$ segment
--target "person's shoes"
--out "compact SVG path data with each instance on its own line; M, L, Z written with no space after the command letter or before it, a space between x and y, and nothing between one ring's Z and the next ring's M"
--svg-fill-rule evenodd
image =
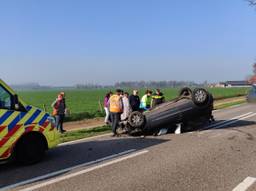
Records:
M61 133L65 133L66 131L67 130L62 130Z
M112 137L116 137L118 135L113 133L111 136Z

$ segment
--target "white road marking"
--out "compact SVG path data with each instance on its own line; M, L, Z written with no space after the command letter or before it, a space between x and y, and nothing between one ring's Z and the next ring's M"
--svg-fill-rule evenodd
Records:
M29 187L21 190L19 191L31 191L42 188L43 187L48 186L55 183L63 181L68 179L73 178L80 175L85 174L98 169L111 165L127 160L141 155L145 154L149 152L148 150L145 150L138 152L122 157L109 162L92 167L91 167L87 169L63 176L56 178L46 182Z
M24 181L11 185L4 187L0 188L0 191L3 191L8 189L12 189L17 187L27 185L25 184L30 184L35 182L40 181L56 176L66 173L71 172L69 171L75 170L79 168L82 168L90 165L94 165L102 162L126 155L132 153L136 151L137 150L134 149L126 151L116 154L112 155L93 161L78 165L64 169L54 172L44 175L37 177Z
M216 127L213 129L218 129L224 127L238 122L238 121L250 118L256 116L256 113L253 113L249 115L238 119L236 119L226 123Z
M247 178L235 188L234 187L233 191L245 191L249 189L256 181L256 178L249 177Z
M237 105L236 105L229 107L230 109L239 107L243 105L244 104L239 104Z
M99 138L106 137L111 135L111 133L107 133L109 134L105 134L91 137L86 138L73 141L71 141L64 143L58 145L61 146L71 145L84 142L88 140L98 139Z
M226 123L228 123L232 121L237 120L243 117L253 114L253 112L248 112L248 113L234 117L232 119L219 122L213 124L205 128L204 130L210 129Z

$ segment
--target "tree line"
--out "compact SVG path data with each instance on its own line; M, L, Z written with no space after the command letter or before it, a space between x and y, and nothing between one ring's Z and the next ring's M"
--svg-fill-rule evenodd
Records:
M251 6L256 6L256 0L247 0Z
M192 87L203 86L208 86L208 84L206 81L203 83L196 83L192 81L124 81L122 82L118 82L113 85L107 86L95 84L79 84L75 86L78 89L93 89L112 88L154 88L172 88L190 86L188 87L194 86Z

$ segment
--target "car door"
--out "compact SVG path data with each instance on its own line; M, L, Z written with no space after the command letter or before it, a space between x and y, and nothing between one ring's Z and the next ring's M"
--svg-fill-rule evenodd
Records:
M1 83L0 85L0 158L7 158L10 153L10 151L17 138L18 137L24 132L23 127L23 126L19 124L22 118L26 115L26 111L20 112L22 111L15 110L14 95L12 95Z

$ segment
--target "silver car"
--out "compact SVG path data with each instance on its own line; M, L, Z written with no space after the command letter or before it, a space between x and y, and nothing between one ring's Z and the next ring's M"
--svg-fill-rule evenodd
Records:
M144 113L136 112L131 113L128 120L127 127L128 131L131 132L140 130L145 133L153 133L157 131L163 127L168 126L170 131L174 128L176 124L183 124L182 131L192 131L197 129L202 124L207 123L213 119L212 113L213 107L213 97L209 92L202 88L198 88L192 91L191 89L187 88L183 88L181 91L179 96L175 99L164 103Z

